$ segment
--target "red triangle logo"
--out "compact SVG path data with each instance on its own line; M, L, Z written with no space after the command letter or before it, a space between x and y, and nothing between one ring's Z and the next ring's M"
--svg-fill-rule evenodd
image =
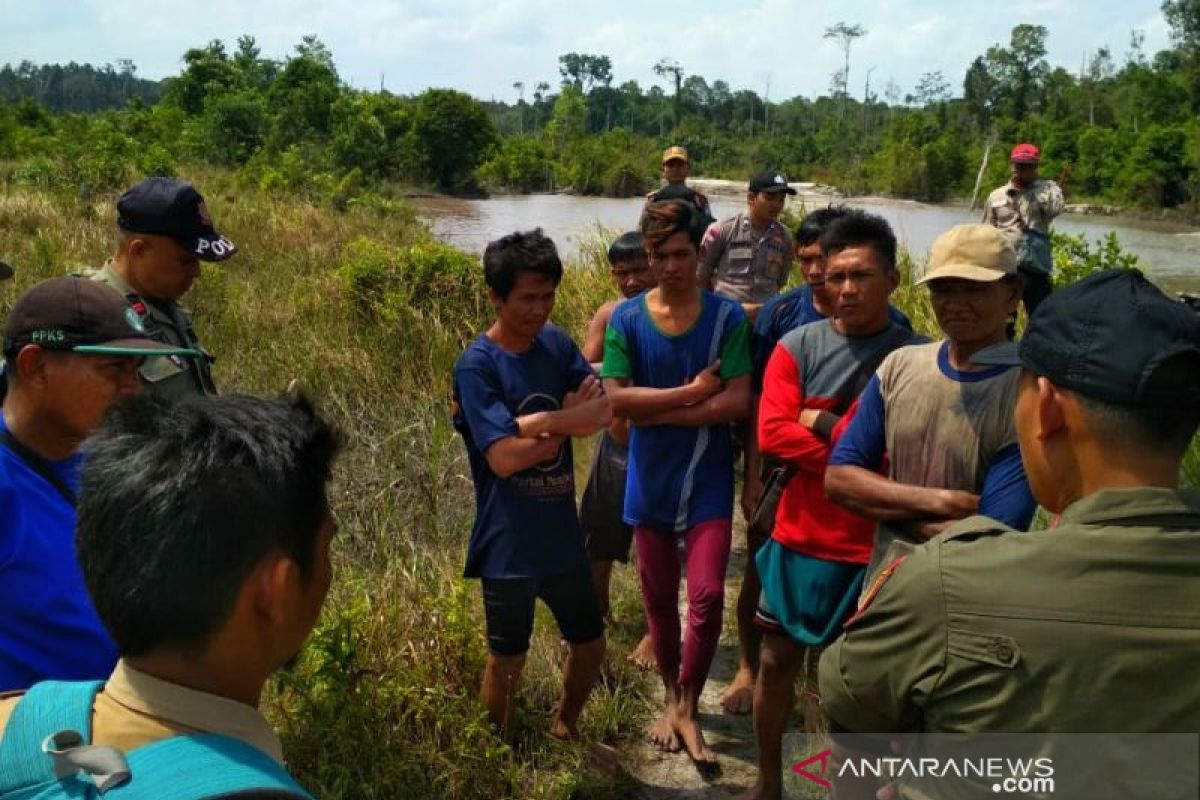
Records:
M801 776L810 780L827 789L831 788L831 783L823 777L828 766L828 760L831 755L831 749L827 749L792 766L792 771ZM820 762L820 769L816 775L804 768L817 762Z

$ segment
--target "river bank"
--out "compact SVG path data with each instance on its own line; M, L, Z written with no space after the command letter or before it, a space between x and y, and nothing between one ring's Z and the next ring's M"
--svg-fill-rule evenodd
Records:
M479 254L489 241L513 231L540 227L555 240L566 259L578 257L600 230L619 231L635 228L645 199L533 194L528 195L498 195L484 201L444 197L413 199L419 215L439 239L462 249ZM1055 226L1060 232L1083 236L1091 245L1115 231L1122 248L1137 255L1144 270L1165 288L1174 291L1200 291L1200 259L1196 258L1200 235L1196 229L1171 223L1064 213ZM891 224L901 244L918 260L925 260L933 239L954 225L980 220L980 211L970 211L965 204L930 204L877 196L845 197L830 187L807 183L795 183L798 193L789 203L801 203L810 210L835 201L881 214ZM710 196L713 212L719 219L744 209L744 183L700 179L691 183Z

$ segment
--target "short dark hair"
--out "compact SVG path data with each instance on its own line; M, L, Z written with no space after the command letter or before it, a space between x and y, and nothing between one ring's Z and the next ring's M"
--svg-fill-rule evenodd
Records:
M296 562L303 577L311 576L316 535L328 515L327 485L341 440L337 432L304 397L263 398L231 395L195 399L173 404L146 395L116 403L88 445L79 498L76 537L77 554L93 604L122 656L142 655L161 645L185 648L201 646L226 623L251 569L267 554L280 553Z
M623 234L611 243L607 253L607 257L610 264L614 265L618 263L646 258L645 240L640 231L630 231Z
M641 229L647 248L653 249L672 236L681 232L686 233L693 246L698 250L706 228L706 218L695 209L691 204L681 200L669 200L651 203L646 207L641 220Z
M799 247L806 247L818 241L830 224L848 213L851 209L842 204L835 205L831 204L826 207L815 210L807 215L797 228L795 232L795 241Z
M503 299L507 298L516 284L518 273L529 272L548 278L557 287L563 277L563 266L553 241L543 233L541 227L530 231L516 232L488 243L483 256L485 283Z
M1090 427L1097 438L1116 448L1127 448L1133 451L1153 450L1172 457L1180 456L1186 451L1200 426L1200 357L1193 353L1183 353L1165 359L1154 371L1147 380L1142 401L1133 405L1119 404L1098 400L1076 392Z
M883 217L857 209L847 209L841 216L831 222L820 238L823 257L827 258L849 247L866 246L872 247L884 261L885 271L891 271L896 268L897 258L897 243L895 235L889 224Z

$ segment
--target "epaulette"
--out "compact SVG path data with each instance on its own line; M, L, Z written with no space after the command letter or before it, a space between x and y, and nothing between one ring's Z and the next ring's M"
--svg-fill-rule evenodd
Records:
M945 541L954 540L959 541L1010 533L1018 533L1015 529L987 516L975 515L957 522L945 531L939 538Z

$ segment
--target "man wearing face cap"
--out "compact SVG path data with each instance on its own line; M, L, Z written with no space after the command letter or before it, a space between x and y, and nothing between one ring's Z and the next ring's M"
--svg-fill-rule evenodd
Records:
M1181 462L1200 425L1200 314L1163 294L1136 271L1113 270L1097 273L1048 297L1035 314L1021 343L996 345L972 357L977 363L1021 366L1014 417L1022 458L1032 491L1045 510L1062 516L1057 527L1021 534L985 516L970 517L907 555L864 603L820 661L820 686L824 709L836 730L858 733L934 732L963 734L989 731L1155 733L1200 731L1200 684L1192 679L1200 651L1200 494L1179 487Z
M86 593L74 550L75 508L83 456L80 449L115 400L139 392L138 369L144 358L171 356L187 359L197 355L189 349L171 347L149 338L139 318L118 293L98 283L78 277L58 277L33 286L16 301L5 320L3 354L7 392L0 410L0 609L0 692L26 688L41 680L103 679L117 659L115 650Z
M1039 178L1040 149L1029 142L1014 146L1010 156L1011 181L991 193L986 201L982 222L994 226L1011 238L1018 254L1018 266L1023 279L1023 300L1027 314L1031 316L1041 302L1051 293L1053 262L1050 227L1054 219L1064 211L1065 203L1062 189L1056 182Z
M201 352L201 357L189 359L173 356L147 358L138 372L144 391L176 401L189 396L217 394L211 372L212 355L202 347L195 333L190 312L178 304L200 274L200 261L219 262L231 257L238 248L215 230L203 197L191 184L171 178L149 177L130 188L117 200L118 224L117 248L111 260L91 277L119 290L137 315L151 338L169 345Z

